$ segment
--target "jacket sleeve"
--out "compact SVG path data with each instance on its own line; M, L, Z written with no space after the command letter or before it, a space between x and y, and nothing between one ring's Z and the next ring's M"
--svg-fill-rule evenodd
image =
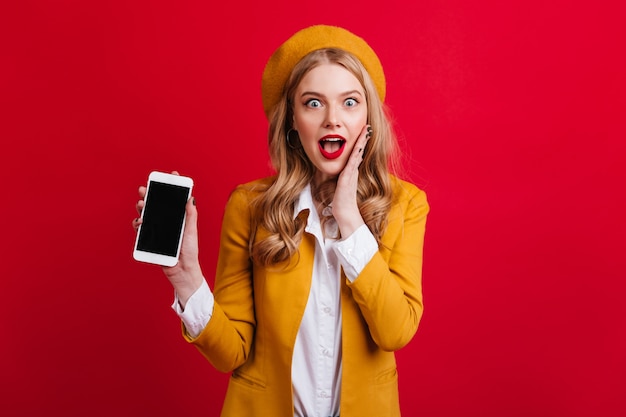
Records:
M370 334L375 343L383 350L392 351L402 348L411 340L417 330L423 312L422 281L423 248L426 219L429 209L425 193L413 185L402 182L400 197L390 213L389 223L380 248L354 282L347 284L369 328Z
M248 194L240 187L231 194L225 210L220 239L220 247L214 289L215 304L212 316L204 330L194 339L185 334L185 338L196 346L215 368L223 372L232 371L246 361L249 355L256 325L254 308L252 270L252 262L249 256L248 244L250 236L250 207Z

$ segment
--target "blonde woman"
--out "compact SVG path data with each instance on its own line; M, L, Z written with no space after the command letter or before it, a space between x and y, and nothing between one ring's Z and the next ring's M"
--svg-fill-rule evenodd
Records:
M211 291L199 266L196 227L197 211L192 198L187 205L187 220L179 264L163 270L175 289L176 298L173 306L183 321L183 334L218 370L232 373L221 416L334 416L351 417L400 415L397 372L394 352L407 344L415 334L423 311L421 284L423 238L428 207L424 191L392 174L396 141L384 111L385 79L379 58L364 40L342 28L320 25L298 31L274 52L264 71L262 88L263 104L270 123L269 152L276 174L235 188L224 212L215 285ZM137 210L142 210L145 188L141 186Z

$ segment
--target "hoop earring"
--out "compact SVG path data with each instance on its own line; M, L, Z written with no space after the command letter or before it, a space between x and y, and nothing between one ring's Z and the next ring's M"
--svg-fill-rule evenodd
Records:
M300 145L301 146L295 146L292 144L291 135L290 137L291 132L296 132L296 136L297 134L297 130L290 128L287 132L286 136L286 140L289 147L292 149L296 150L301 148L302 146L301 142Z

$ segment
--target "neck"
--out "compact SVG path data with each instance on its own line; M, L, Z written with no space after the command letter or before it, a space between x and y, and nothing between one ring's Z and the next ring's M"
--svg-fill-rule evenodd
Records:
M336 184L338 177L339 176L331 176L317 171L314 176L312 180L311 185L312 189L314 190L318 189L328 183L332 183Z
M313 200L317 207L326 207L332 202L337 182L337 177L331 177L323 181L319 182L314 179L311 185L311 191Z

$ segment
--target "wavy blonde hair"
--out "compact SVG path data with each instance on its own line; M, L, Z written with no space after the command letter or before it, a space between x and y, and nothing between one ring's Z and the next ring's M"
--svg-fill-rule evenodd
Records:
M271 112L268 138L270 159L276 174L273 182L265 188L253 202L253 207L256 214L252 230L254 235L259 226L268 232L268 236L256 242L255 235L250 239L250 251L254 260L265 266L274 265L287 260L296 254L306 225L306 219L299 216L294 218L294 205L302 190L312 181L316 169L306 155L302 147L294 148L289 142L288 133L292 127L295 90L304 76L312 69L322 64L330 63L342 66L354 75L364 88L368 109L368 123L372 126L373 133L366 147L363 161L360 166L357 193L358 206L365 222L379 243L387 225L387 218L393 199L390 172L395 172L397 153L397 142L386 113L373 82L361 62L353 55L341 49L327 48L314 51L305 56L294 68L284 87L282 98ZM319 202L318 212L332 201L337 178L312 189L314 200Z

